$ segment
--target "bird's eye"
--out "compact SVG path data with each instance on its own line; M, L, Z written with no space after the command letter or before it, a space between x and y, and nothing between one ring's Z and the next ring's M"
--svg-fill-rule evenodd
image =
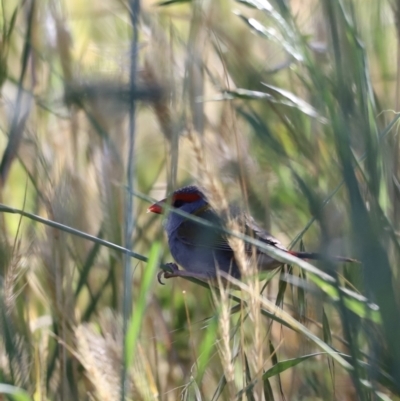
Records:
M178 208L182 206L185 202L182 200L178 199L173 203L173 207Z

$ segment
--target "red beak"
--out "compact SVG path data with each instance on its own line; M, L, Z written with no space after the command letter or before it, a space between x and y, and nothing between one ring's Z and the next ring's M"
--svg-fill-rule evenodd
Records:
M163 207L162 207L165 200L160 201L152 205L147 209L147 213L152 212L152 213L161 214L163 213Z

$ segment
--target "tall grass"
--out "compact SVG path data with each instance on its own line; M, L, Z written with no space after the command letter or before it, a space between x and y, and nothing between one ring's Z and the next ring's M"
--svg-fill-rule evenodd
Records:
M400 400L399 248L399 143L397 135L399 103L399 4L394 0L296 0L150 1L134 2L27 1L9 0L1 2L0 83L1 92L0 305L0 392L7 399L29 400L112 399L151 400ZM145 213L149 202L182 185L194 182L204 186L214 207L222 213L231 201L239 202L265 228L285 244L296 249L317 250L328 257L313 265L243 235L233 222L224 228L240 262L244 243L249 242L282 261L282 268L257 276L252 265L242 264L242 281L227 276L212 284L178 277L159 286L156 271L171 260L159 217ZM357 257L359 264L333 264L329 255Z

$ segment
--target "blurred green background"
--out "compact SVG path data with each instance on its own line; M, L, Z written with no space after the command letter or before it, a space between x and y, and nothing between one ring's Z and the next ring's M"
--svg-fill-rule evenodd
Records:
M2 0L0 11L0 185L0 399L39 400L320 400L400 400L400 306L399 302L400 170L398 127L400 92L400 3L396 0L321 0L141 1L137 11L138 1ZM287 265L238 289L211 288L180 278L167 280L163 287L156 280L159 264L172 261L162 228L162 217L145 213L151 199L160 199L173 189L191 183L218 186L226 200L243 202L257 221L289 248L355 257L362 263L336 265L327 260L311 265ZM132 248L132 258L126 258L118 246Z

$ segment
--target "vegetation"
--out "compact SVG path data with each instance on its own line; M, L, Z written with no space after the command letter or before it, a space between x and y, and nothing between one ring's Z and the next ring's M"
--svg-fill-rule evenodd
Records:
M400 274L400 146L398 135L400 92L400 3L396 0L300 0L141 1L104 0L100 2L17 0L1 0L0 89L1 162L0 167L0 399L35 400L314 400L400 400ZM157 282L157 272L171 260L162 227L162 217L145 213L150 201L163 198L171 189L195 182L204 186L217 209L232 201L240 201L267 230L293 249L318 250L328 257L316 265L264 248L284 261L283 268L218 285L180 278ZM357 257L359 264L334 264L328 255ZM232 243L239 256L244 242L253 240L234 233Z

